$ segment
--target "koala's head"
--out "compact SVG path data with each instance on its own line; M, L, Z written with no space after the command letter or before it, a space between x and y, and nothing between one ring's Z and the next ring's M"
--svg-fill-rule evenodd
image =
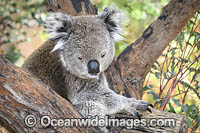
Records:
M122 14L118 11L114 9L106 7L100 15L82 16L70 16L66 14L60 13L50 13L47 18L45 26L46 30L50 35L49 39L54 40L55 42L55 46L51 52L58 51L64 68L68 71L77 76L84 79L92 79L97 78L100 73L106 70L113 60L115 52L114 42L121 40L123 38L119 35L122 33L122 28L120 27L122 22Z

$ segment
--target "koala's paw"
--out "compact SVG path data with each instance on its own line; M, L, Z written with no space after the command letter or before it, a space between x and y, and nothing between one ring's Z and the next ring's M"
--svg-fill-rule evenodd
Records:
M146 101L141 100L137 100L137 101L133 103L133 106L135 106L136 110L143 111L150 111L148 112L152 113L151 108L150 110L149 106L153 108L153 105Z
M149 106L153 108L153 105L146 101L140 100L136 100L134 98L130 104L129 108L126 110L129 112L134 116L139 119L141 119L141 115L137 112L142 111L149 111L151 113L152 112L150 108L149 107Z

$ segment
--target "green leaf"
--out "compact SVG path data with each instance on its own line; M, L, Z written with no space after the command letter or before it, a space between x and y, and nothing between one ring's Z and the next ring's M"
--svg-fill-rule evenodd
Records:
M181 107L183 105L181 104L180 104L178 99L174 99L174 97L172 100L176 105Z
M155 70L159 70L158 69L155 64L151 67Z
M193 126L193 131L196 131L200 125L200 116L198 116L197 119L197 121L194 127Z
M174 106L173 108L170 101L169 103L168 103L170 108L169 112L176 113L174 109Z
M19 51L16 51L16 47L15 46L11 46L10 50L8 52L5 56L11 63L14 63L16 61L22 56Z
M197 47L198 50L200 50L200 42L199 40Z
M187 115L186 114L187 121L189 125L190 128L194 127L193 126L191 118Z
M148 94L152 94L154 100L161 100L161 99L151 88L150 91L146 93Z
M155 75L157 79L160 79L160 75L161 76L160 72L155 72Z
M164 72L164 79L169 79L169 78L166 72Z
M142 88L143 92L144 91L152 89L152 86L150 85L148 85Z
M192 89L194 88L186 82L184 81L180 81L181 84L185 86L184 87Z

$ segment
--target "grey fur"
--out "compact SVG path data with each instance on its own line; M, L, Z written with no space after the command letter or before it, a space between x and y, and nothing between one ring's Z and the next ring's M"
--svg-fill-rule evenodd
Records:
M80 113L85 117L98 115L99 116L111 115L119 112L125 110L131 113L138 118L138 111L144 111L148 110L149 103L145 101L125 97L117 94L108 87L107 81L104 75L104 71L106 70L113 60L115 51L114 42L119 40L119 35L121 32L121 13L115 9L109 8L105 8L103 12L99 15L93 16L78 16L74 17L60 13L51 13L46 22L46 29L51 35L48 41L32 54L25 62L23 66L37 76L44 82L56 89L56 92L65 98L71 101L71 102ZM92 75L88 73L87 63L91 60L97 60L100 65L100 73L96 75Z

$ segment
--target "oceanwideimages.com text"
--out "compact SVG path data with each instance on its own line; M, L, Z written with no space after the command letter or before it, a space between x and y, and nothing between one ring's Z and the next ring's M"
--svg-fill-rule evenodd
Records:
M48 116L42 116L38 121L34 115L27 115L25 119L25 124L29 127L33 127L37 125L35 124L40 124L44 127L52 126L55 127L91 127L89 126L104 127L108 126L117 127L124 127L128 129L131 129L135 127L174 127L176 126L176 122L175 119L162 119L152 119L148 120L144 119L135 119L129 118L123 119L125 118L117 119L111 118L107 116L103 118L97 117L99 116L88 118L74 118L72 119L68 118L62 119L58 119L52 118Z

